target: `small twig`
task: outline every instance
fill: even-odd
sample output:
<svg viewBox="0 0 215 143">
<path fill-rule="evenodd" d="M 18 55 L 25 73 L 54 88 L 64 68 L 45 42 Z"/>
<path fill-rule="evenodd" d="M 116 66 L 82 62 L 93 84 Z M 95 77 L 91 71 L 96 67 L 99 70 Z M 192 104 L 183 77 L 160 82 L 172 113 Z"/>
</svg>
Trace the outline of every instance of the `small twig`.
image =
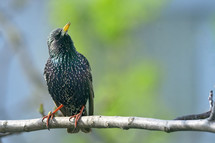
<svg viewBox="0 0 215 143">
<path fill-rule="evenodd" d="M 211 90 L 209 94 L 208 101 L 209 99 L 210 111 L 211 111 L 214 104 L 213 103 L 213 90 Z"/>
<path fill-rule="evenodd" d="M 208 120 L 211 121 L 215 120 L 215 108 L 214 104 L 215 104 L 213 100 L 213 91 L 211 91 L 209 96 L 210 110 L 211 110 L 210 117 L 209 116 Z"/>
<path fill-rule="evenodd" d="M 39 109 L 38 110 L 42 117 L 46 116 L 45 115 L 45 112 L 43 104 L 40 104 Z"/>
<path fill-rule="evenodd" d="M 199 114 L 194 114 L 182 116 L 176 118 L 173 120 L 192 120 L 205 119 L 209 117 L 211 113 L 211 111 L 209 111 Z"/>
</svg>

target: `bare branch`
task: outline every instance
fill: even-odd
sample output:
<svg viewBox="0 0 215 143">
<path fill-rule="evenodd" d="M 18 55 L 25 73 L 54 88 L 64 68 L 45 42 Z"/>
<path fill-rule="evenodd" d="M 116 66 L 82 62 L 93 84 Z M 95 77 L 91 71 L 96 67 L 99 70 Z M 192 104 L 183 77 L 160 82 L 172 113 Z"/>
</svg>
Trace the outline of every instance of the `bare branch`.
<svg viewBox="0 0 215 143">
<path fill-rule="evenodd" d="M 213 101 L 213 90 L 211 90 L 209 94 L 208 101 L 209 99 L 210 112 L 212 109 L 214 104 Z"/>
<path fill-rule="evenodd" d="M 210 121 L 211 121 L 215 120 L 215 108 L 213 98 L 213 92 L 211 89 L 209 97 L 209 101 L 211 113 L 209 118 L 207 119 Z"/>
<path fill-rule="evenodd" d="M 215 134 L 215 122 L 207 120 L 208 119 L 200 120 L 164 120 L 148 118 L 136 117 L 131 117 L 109 116 L 84 116 L 79 120 L 78 127 L 104 128 L 110 128 L 133 129 L 139 129 L 152 130 L 168 132 L 181 131 L 195 131 L 214 132 Z M 42 122 L 42 121 L 41 117 L 36 119 L 24 120 L 0 120 L 0 132 L 3 133 L 8 132 L 6 133 L 23 132 L 27 132 L 39 130 L 47 129 L 45 122 L 47 121 Z M 56 117 L 51 121 L 50 122 L 50 128 L 69 128 L 74 127 L 74 120 L 69 121 L 69 117 Z"/>
</svg>

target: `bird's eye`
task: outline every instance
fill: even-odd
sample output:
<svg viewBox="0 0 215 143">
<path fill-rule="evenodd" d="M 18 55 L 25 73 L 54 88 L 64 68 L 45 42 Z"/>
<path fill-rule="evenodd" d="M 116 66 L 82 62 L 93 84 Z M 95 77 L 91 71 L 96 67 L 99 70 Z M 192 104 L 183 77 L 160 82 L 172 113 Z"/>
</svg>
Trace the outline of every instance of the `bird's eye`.
<svg viewBox="0 0 215 143">
<path fill-rule="evenodd" d="M 57 40 L 60 38 L 61 34 L 61 32 L 59 32 L 55 37 L 56 41 Z"/>
</svg>

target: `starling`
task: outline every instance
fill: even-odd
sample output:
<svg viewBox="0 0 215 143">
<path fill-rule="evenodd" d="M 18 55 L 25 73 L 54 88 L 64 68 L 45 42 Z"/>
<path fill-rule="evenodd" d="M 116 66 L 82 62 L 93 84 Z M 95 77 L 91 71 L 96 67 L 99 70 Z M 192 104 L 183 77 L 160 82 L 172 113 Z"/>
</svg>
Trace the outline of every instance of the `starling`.
<svg viewBox="0 0 215 143">
<path fill-rule="evenodd" d="M 47 118 L 47 126 L 48 128 L 50 116 L 52 120 L 55 113 L 60 110 L 64 116 L 70 116 L 70 118 L 75 118 L 75 128 L 69 128 L 66 130 L 70 133 L 75 133 L 79 132 L 80 128 L 76 127 L 79 119 L 82 115 L 87 116 L 86 104 L 89 100 L 89 105 L 88 109 L 89 111 L 88 115 L 93 115 L 94 110 L 94 106 L 93 101 L 94 95 L 92 81 L 91 69 L 88 61 L 85 56 L 78 52 L 75 47 L 71 38 L 67 32 L 71 23 L 69 23 L 64 26 L 64 28 L 60 28 L 53 30 L 50 34 L 47 42 L 50 56 L 47 61 L 44 71 L 44 77 L 47 83 L 49 93 L 54 101 L 58 108 L 54 111 L 49 113 L 48 115 L 43 117 L 43 119 Z M 89 128 L 81 128 L 81 130 L 86 133 L 90 132 L 92 130 Z"/>
</svg>

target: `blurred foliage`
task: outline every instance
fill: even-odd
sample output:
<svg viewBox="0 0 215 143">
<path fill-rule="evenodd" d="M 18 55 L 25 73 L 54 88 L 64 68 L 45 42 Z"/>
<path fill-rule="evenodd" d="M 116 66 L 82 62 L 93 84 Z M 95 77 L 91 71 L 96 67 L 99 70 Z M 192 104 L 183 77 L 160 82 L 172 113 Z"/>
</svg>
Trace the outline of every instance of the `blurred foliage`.
<svg viewBox="0 0 215 143">
<path fill-rule="evenodd" d="M 88 59 L 90 61 L 93 73 L 95 96 L 95 110 L 96 114 L 103 115 L 139 116 L 150 117 L 159 117 L 161 114 L 160 110 L 166 111 L 165 106 L 158 101 L 158 94 L 159 84 L 162 76 L 162 72 L 157 61 L 147 60 L 142 55 L 139 59 L 135 57 L 139 54 L 137 51 L 144 52 L 144 44 L 139 50 L 134 36 L 135 32 L 147 22 L 151 21 L 157 17 L 166 3 L 166 0 L 161 1 L 153 0 L 135 0 L 131 1 L 109 0 L 64 0 L 60 1 L 54 0 L 49 3 L 50 20 L 53 27 L 63 27 L 69 20 L 71 23 L 71 28 L 69 32 L 73 40 L 78 51 L 84 54 Z M 137 130 L 124 131 L 117 129 L 106 129 L 104 130 L 94 129 L 94 135 L 87 135 L 79 134 L 76 136 L 67 136 L 64 141 L 72 140 L 76 142 L 134 142 L 140 141 L 151 142 L 157 141 L 162 142 L 166 142 L 165 138 L 158 133 L 152 134 L 148 132 Z M 168 116 L 167 112 L 164 116 Z M 141 44 L 142 41 L 137 41 Z"/>
<path fill-rule="evenodd" d="M 101 109 L 105 111 L 105 115 L 112 115 L 133 116 L 141 116 L 145 115 L 142 113 L 147 113 L 147 109 L 146 108 L 138 109 L 138 107 L 142 107 L 145 106 L 151 109 L 155 105 L 151 104 L 155 101 L 155 97 L 153 91 L 159 80 L 158 74 L 159 76 L 158 69 L 152 64 L 145 64 L 143 63 L 138 65 L 134 65 L 123 72 L 113 72 L 112 74 L 108 74 L 104 75 L 103 79 L 101 82 L 100 86 L 98 86 L 97 92 L 102 94 L 103 95 L 98 97 L 97 101 L 101 111 Z M 149 101 L 145 103 L 144 101 Z"/>
<path fill-rule="evenodd" d="M 109 43 L 116 44 L 116 42 L 123 42 L 125 37 L 130 31 L 138 26 L 140 26 L 144 23 L 149 21 L 153 19 L 158 15 L 160 10 L 164 4 L 165 0 L 161 1 L 153 0 L 141 0 L 143 1 L 138 0 L 128 1 L 128 0 L 123 2 L 119 0 L 85 0 L 81 1 L 77 0 L 68 1 L 70 0 L 65 0 L 59 1 L 55 0 L 50 2 L 49 10 L 50 12 L 51 21 L 56 24 L 57 23 L 62 26 L 70 20 L 72 29 L 68 32 L 73 33 L 72 36 L 75 42 L 79 41 L 78 46 L 83 45 L 80 43 L 83 43 L 82 39 L 85 39 L 85 42 L 89 42 L 92 40 L 98 43 L 104 42 Z M 101 47 L 102 48 L 111 48 L 106 46 Z M 116 46 L 119 48 L 124 46 Z"/>
</svg>

